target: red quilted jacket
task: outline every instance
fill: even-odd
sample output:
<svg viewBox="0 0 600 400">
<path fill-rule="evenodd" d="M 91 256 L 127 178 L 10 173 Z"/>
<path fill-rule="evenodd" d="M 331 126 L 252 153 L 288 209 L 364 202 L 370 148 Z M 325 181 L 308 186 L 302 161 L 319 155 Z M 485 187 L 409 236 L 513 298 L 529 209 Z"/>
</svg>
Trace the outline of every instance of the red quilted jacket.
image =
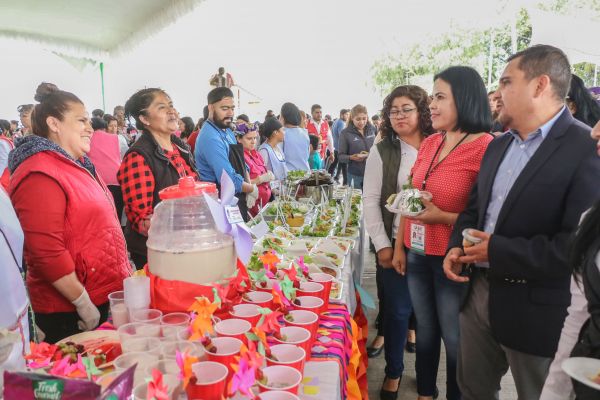
<svg viewBox="0 0 600 400">
<path fill-rule="evenodd" d="M 93 303 L 99 305 L 107 302 L 107 295 L 114 291 L 122 290 L 123 279 L 129 275 L 130 269 L 125 242 L 116 214 L 112 197 L 105 185 L 99 178 L 93 176 L 89 171 L 63 155 L 52 151 L 42 151 L 29 156 L 17 166 L 10 179 L 10 193 L 20 186 L 19 191 L 26 189 L 33 196 L 44 195 L 29 184 L 27 178 L 31 173 L 40 173 L 49 176 L 59 184 L 66 196 L 67 206 L 63 236 L 65 245 L 75 264 L 76 275 L 88 292 Z M 39 313 L 71 312 L 75 310 L 74 306 L 57 291 L 53 287 L 50 282 L 42 278 L 38 268 L 28 257 L 28 247 L 35 246 L 35 243 L 28 243 L 25 236 L 25 258 L 28 265 L 27 284 L 33 309 Z M 39 209 L 31 211 L 44 212 L 41 204 Z"/>
</svg>

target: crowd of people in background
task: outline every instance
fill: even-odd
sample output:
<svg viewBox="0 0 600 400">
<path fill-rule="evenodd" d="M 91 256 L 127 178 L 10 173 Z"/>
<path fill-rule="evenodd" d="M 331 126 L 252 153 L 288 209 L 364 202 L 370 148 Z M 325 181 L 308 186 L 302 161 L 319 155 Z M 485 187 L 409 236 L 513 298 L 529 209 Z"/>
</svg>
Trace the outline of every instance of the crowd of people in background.
<svg viewBox="0 0 600 400">
<path fill-rule="evenodd" d="M 453 66 L 435 74 L 432 93 L 413 85 L 398 86 L 383 100 L 383 108 L 371 115 L 361 103 L 341 110 L 334 119 L 315 103 L 307 114 L 289 101 L 276 112 L 269 109 L 263 121 L 251 121 L 246 114 L 236 115 L 233 91 L 224 83 L 209 92 L 199 120 L 179 115 L 169 94 L 158 88 L 142 88 L 109 115 L 97 108 L 89 115 L 81 99 L 46 82 L 38 86 L 33 103 L 18 106 L 20 121 L 0 120 L 0 199 L 6 243 L 0 249 L 24 248 L 24 264 L 11 249 L 16 271 L 23 271 L 37 325 L 50 343 L 83 330 L 93 329 L 108 318 L 108 293 L 117 290 L 132 268 L 142 269 L 147 261 L 146 243 L 154 209 L 160 201 L 159 192 L 185 176 L 222 185 L 223 172 L 232 180 L 242 216 L 247 221 L 276 196 L 279 182 L 291 171 L 327 170 L 338 183 L 364 190 L 364 222 L 376 256 L 376 275 L 379 310 L 375 339 L 368 348 L 370 358 L 385 353 L 386 369 L 380 392 L 381 400 L 396 399 L 404 370 L 404 350 L 415 351 L 418 400 L 438 398 L 437 376 L 442 342 L 446 353 L 446 399 L 497 399 L 501 379 L 510 367 L 520 399 L 536 399 L 597 398 L 585 385 L 573 384 L 560 368 L 560 362 L 571 355 L 600 358 L 600 294 L 600 106 L 580 78 L 574 75 L 562 50 L 539 44 L 511 56 L 495 90 L 487 90 L 480 75 L 471 67 Z M 393 214 L 386 206 L 389 197 L 408 187 L 425 192 L 423 213 L 412 216 Z M 21 324 L 23 304 L 15 304 L 16 316 L 3 317 L 2 326 Z M 3 278 L 12 265 L 1 259 Z M 227 82 L 221 70 L 213 79 Z"/>
</svg>

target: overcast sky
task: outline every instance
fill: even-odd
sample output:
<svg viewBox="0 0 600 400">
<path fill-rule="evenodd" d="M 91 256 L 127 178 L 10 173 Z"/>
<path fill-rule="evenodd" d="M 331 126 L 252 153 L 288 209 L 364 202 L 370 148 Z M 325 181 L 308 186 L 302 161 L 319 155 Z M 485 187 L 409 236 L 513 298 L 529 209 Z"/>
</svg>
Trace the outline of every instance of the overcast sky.
<svg viewBox="0 0 600 400">
<path fill-rule="evenodd" d="M 311 0 L 296 1 L 272 0 L 206 0 L 194 11 L 145 41 L 124 56 L 105 62 L 106 111 L 110 113 L 115 105 L 124 103 L 136 90 L 144 87 L 159 86 L 169 93 L 182 116 L 200 117 L 209 90 L 208 79 L 223 65 L 239 85 L 263 99 L 257 104 L 247 104 L 257 99 L 241 91 L 241 112 L 246 112 L 254 119 L 262 119 L 267 109 L 278 111 L 283 102 L 292 101 L 307 112 L 313 103 L 321 103 L 325 112 L 335 116 L 341 108 L 361 103 L 367 106 L 370 114 L 381 108 L 382 96 L 373 87 L 371 67 L 374 61 L 387 54 L 392 54 L 418 41 L 426 40 L 448 30 L 452 22 L 475 28 L 498 22 L 498 0 L 423 1 L 419 0 L 347 0 L 343 1 Z M 99 70 L 97 66 L 79 71 L 63 59 L 35 45 L 5 41 L 0 41 L 3 55 L 0 65 L 0 118 L 9 119 L 17 118 L 16 105 L 31 102 L 37 85 L 42 81 L 49 81 L 79 96 L 89 110 L 102 107 Z"/>
</svg>

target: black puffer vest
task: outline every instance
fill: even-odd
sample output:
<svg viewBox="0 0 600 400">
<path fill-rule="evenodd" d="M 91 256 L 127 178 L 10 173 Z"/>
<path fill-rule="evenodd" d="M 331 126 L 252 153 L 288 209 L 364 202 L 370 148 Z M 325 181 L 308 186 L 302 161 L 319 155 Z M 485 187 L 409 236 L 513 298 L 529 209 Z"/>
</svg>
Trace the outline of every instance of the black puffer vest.
<svg viewBox="0 0 600 400">
<path fill-rule="evenodd" d="M 155 186 L 153 194 L 153 209 L 160 202 L 159 193 L 164 188 L 177 184 L 180 176 L 177 170 L 169 160 L 164 151 L 150 133 L 144 132 L 140 138 L 131 147 L 126 154 L 132 153 L 136 153 L 141 155 L 149 166 L 152 172 L 155 182 Z M 125 236 L 129 252 L 147 256 L 147 249 L 146 245 L 147 237 L 139 233 L 132 228 L 130 221 L 126 221 Z M 188 145 L 174 135 L 171 135 L 171 141 L 173 145 L 177 147 L 182 157 L 195 173 L 198 175 L 193 156 Z"/>
</svg>

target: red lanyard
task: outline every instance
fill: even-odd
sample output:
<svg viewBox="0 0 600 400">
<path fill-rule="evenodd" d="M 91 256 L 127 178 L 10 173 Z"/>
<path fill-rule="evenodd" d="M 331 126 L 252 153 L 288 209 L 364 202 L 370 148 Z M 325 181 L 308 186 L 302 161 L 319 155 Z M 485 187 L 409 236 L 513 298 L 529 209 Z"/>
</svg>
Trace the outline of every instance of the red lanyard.
<svg viewBox="0 0 600 400">
<path fill-rule="evenodd" d="M 464 137 L 456 144 L 444 158 L 434 165 L 434 163 L 439 153 L 445 142 L 446 138 L 446 133 L 444 133 L 444 136 L 433 157 L 424 178 L 421 186 L 422 186 L 421 190 L 425 190 L 427 181 L 430 176 L 439 165 L 462 143 L 469 135 L 467 132 Z"/>
</svg>

